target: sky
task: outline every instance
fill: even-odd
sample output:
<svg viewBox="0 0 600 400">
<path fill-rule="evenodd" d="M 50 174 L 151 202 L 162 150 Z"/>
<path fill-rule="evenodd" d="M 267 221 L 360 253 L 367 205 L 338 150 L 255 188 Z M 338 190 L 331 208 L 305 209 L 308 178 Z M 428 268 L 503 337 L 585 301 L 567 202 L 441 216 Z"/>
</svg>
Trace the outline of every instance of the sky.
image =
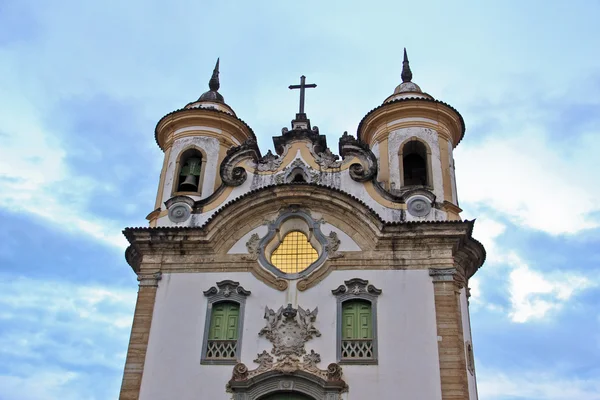
<svg viewBox="0 0 600 400">
<path fill-rule="evenodd" d="M 458 192 L 463 218 L 477 219 L 474 235 L 487 247 L 487 261 L 470 283 L 472 294 L 470 306 L 479 395 L 481 400 L 600 400 L 600 182 L 598 178 L 600 147 L 600 1 L 405 2 L 355 1 L 252 2 L 150 1 L 0 0 L 0 400 L 109 399 L 118 396 L 137 291 L 136 277 L 124 260 L 124 226 L 146 226 L 145 216 L 153 209 L 163 154 L 153 139 L 154 125 L 164 115 L 194 100 L 205 91 L 217 56 L 221 59 L 221 90 L 227 102 L 256 132 L 262 153 L 273 148 L 271 139 L 295 116 L 298 92 L 287 90 L 303 74 L 319 86 L 306 92 L 306 112 L 336 152 L 338 138 L 345 130 L 354 135 L 360 119 L 392 93 L 400 78 L 403 46 L 407 48 L 415 82 L 426 92 L 460 110 L 468 130 L 455 152 Z"/>
</svg>

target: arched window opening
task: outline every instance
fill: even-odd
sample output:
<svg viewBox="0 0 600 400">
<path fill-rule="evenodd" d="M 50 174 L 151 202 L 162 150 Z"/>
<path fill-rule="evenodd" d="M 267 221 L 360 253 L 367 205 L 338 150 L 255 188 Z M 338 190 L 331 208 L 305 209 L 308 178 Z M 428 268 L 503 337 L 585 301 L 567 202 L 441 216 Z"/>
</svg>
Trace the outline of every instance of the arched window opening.
<svg viewBox="0 0 600 400">
<path fill-rule="evenodd" d="M 341 359 L 346 361 L 351 360 L 351 361 L 370 360 L 374 358 L 372 305 L 369 301 L 360 299 L 361 300 L 348 300 L 342 303 Z"/>
<path fill-rule="evenodd" d="M 238 341 L 238 328 L 240 313 L 240 305 L 235 302 L 220 302 L 213 304 L 212 309 L 206 352 L 206 360 L 224 360 L 235 359 Z"/>
<path fill-rule="evenodd" d="M 306 181 L 302 173 L 297 173 L 293 178 L 291 182 L 294 183 L 302 183 L 302 182 L 306 183 Z"/>
<path fill-rule="evenodd" d="M 182 154 L 179 165 L 180 166 L 179 177 L 178 191 L 183 192 L 199 192 L 200 190 L 199 183 L 200 185 L 200 181 L 202 162 L 202 155 L 198 150 L 190 149 Z"/>
<path fill-rule="evenodd" d="M 291 274 L 302 272 L 318 259 L 318 254 L 316 250 L 309 241 L 307 236 L 303 233 L 299 231 L 293 231 L 286 234 L 279 246 L 272 252 L 270 262 L 274 266 L 282 272 Z"/>
<path fill-rule="evenodd" d="M 402 152 L 403 156 L 403 186 L 407 186 L 420 185 L 424 186 L 428 185 L 427 156 L 427 150 L 424 144 L 417 140 L 412 140 L 405 144 Z"/>
</svg>

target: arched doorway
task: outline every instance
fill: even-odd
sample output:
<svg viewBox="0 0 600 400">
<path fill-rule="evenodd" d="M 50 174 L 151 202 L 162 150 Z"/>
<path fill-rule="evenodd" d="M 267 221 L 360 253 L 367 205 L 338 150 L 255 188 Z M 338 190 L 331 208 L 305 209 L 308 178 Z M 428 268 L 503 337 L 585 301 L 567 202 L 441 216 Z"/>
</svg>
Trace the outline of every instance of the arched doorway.
<svg viewBox="0 0 600 400">
<path fill-rule="evenodd" d="M 278 393 L 274 393 L 261 398 L 259 399 L 262 400 L 314 400 L 313 398 L 308 396 L 301 393 L 293 392 L 282 392 Z"/>
</svg>

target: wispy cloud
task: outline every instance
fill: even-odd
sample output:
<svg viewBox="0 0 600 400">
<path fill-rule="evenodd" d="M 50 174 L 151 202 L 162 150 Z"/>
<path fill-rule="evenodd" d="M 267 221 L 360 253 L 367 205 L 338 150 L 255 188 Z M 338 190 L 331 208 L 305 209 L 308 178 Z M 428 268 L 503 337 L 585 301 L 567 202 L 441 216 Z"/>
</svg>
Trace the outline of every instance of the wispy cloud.
<svg viewBox="0 0 600 400">
<path fill-rule="evenodd" d="M 506 400 L 510 399 L 519 400 L 596 400 L 600 399 L 600 376 L 593 376 L 586 378 L 579 378 L 575 376 L 566 374 L 565 371 L 544 371 L 513 370 L 507 371 L 478 368 L 478 390 L 480 398 L 488 400 Z"/>
</svg>

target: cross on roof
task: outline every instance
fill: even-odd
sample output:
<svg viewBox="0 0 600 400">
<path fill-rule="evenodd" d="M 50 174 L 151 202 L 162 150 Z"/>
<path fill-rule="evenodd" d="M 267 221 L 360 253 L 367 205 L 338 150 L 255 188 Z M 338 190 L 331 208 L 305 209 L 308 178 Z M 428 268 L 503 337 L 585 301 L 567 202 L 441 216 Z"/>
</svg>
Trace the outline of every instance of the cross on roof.
<svg viewBox="0 0 600 400">
<path fill-rule="evenodd" d="M 304 114 L 305 92 L 305 88 L 315 88 L 318 86 L 315 84 L 306 84 L 305 82 L 306 78 L 303 74 L 300 79 L 301 79 L 301 81 L 300 85 L 291 85 L 290 84 L 289 89 L 300 89 L 300 97 L 299 114 Z"/>
</svg>

